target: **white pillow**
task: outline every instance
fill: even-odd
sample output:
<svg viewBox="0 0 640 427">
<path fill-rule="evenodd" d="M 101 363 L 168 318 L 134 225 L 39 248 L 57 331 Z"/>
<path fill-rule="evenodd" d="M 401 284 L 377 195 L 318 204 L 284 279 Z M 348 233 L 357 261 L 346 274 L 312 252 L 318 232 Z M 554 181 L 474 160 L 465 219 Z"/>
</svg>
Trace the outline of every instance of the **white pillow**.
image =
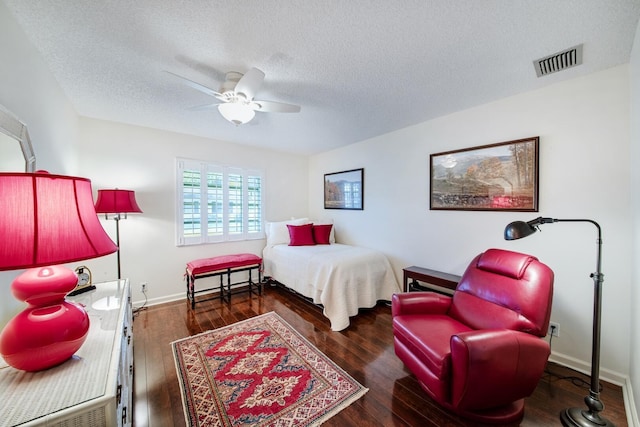
<svg viewBox="0 0 640 427">
<path fill-rule="evenodd" d="M 301 225 L 311 223 L 307 218 L 301 218 L 284 221 L 276 222 L 267 222 L 266 231 L 267 239 L 266 246 L 272 246 L 280 244 L 284 244 L 288 245 L 290 242 L 290 237 L 288 229 L 286 224 L 293 225 Z"/>
</svg>

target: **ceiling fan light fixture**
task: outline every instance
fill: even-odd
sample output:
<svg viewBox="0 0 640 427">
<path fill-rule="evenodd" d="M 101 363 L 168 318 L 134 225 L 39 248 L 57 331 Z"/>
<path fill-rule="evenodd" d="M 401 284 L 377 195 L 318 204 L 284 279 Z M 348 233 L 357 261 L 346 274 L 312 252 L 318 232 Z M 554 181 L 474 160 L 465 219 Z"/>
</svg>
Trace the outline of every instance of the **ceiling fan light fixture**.
<svg viewBox="0 0 640 427">
<path fill-rule="evenodd" d="M 255 111 L 247 104 L 235 102 L 231 102 L 227 103 L 219 104 L 218 109 L 220 113 L 225 119 L 234 124 L 238 125 L 247 123 L 253 119 L 255 115 Z"/>
<path fill-rule="evenodd" d="M 255 117 L 255 111 L 266 113 L 295 113 L 300 112 L 301 106 L 273 101 L 255 100 L 254 95 L 260 87 L 265 77 L 264 72 L 254 67 L 244 74 L 237 72 L 228 72 L 219 92 L 201 84 L 168 71 L 166 72 L 180 78 L 189 86 L 199 91 L 215 98 L 220 102 L 190 108 L 193 110 L 208 110 L 217 107 L 221 115 L 236 126 L 247 123 Z"/>
</svg>

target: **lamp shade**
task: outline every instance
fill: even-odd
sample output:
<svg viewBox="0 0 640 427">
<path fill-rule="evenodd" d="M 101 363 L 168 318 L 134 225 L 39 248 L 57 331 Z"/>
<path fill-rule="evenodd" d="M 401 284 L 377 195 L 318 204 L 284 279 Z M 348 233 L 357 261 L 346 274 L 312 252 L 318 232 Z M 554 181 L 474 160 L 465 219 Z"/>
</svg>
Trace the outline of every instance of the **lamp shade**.
<svg viewBox="0 0 640 427">
<path fill-rule="evenodd" d="M 115 214 L 120 213 L 142 213 L 142 211 L 138 205 L 135 198 L 135 192 L 130 190 L 114 189 L 105 189 L 103 190 L 98 190 L 98 195 L 95 207 L 96 213 L 111 213 Z"/>
<path fill-rule="evenodd" d="M 44 173 L 0 173 L 0 200 L 2 204 L 2 212 L 0 219 L 0 271 L 45 266 L 71 262 L 98 257 L 115 252 L 117 248 L 102 227 L 94 209 L 91 183 L 88 179 Z"/>
<path fill-rule="evenodd" d="M 517 221 L 512 222 L 506 226 L 504 233 L 505 240 L 515 240 L 526 237 L 535 233 L 540 225 L 557 222 L 579 222 L 583 221 L 592 222 L 591 220 L 571 219 L 557 219 L 546 217 L 539 217 L 527 222 Z"/>
<path fill-rule="evenodd" d="M 507 225 L 504 232 L 504 236 L 505 240 L 515 240 L 526 237 L 536 232 L 537 230 L 535 227 L 526 222 L 522 221 L 514 221 Z"/>
<path fill-rule="evenodd" d="M 238 102 L 231 102 L 227 103 L 219 104 L 218 109 L 222 116 L 227 120 L 237 125 L 247 123 L 253 119 L 255 115 L 255 112 L 249 105 Z"/>
</svg>

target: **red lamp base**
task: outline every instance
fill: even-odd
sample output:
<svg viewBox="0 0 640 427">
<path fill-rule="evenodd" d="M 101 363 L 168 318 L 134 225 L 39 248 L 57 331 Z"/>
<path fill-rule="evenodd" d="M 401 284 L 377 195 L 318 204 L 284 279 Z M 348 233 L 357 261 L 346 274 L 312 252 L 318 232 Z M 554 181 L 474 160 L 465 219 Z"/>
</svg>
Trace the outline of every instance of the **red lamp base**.
<svg viewBox="0 0 640 427">
<path fill-rule="evenodd" d="M 17 299 L 27 302 L 29 306 L 9 321 L 0 335 L 0 353 L 8 364 L 18 369 L 28 371 L 37 371 L 58 365 L 71 357 L 82 345 L 86 339 L 89 327 L 89 317 L 82 306 L 64 299 L 66 294 L 75 288 L 78 279 L 74 272 L 63 266 L 46 267 L 29 269 L 15 279 L 11 287 L 12 292 Z"/>
</svg>

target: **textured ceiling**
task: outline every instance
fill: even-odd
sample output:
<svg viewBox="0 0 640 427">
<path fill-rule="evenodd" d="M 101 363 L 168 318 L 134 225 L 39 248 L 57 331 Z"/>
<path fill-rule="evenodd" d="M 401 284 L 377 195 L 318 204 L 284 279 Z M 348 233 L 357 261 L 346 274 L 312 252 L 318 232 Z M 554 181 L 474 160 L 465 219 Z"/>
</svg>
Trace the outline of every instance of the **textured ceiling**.
<svg viewBox="0 0 640 427">
<path fill-rule="evenodd" d="M 43 58 L 80 115 L 304 154 L 315 153 L 350 144 L 446 114 L 628 62 L 640 11 L 638 0 L 378 0 L 262 1 L 194 0 L 3 0 Z M 256 98 L 302 105 L 298 114 L 258 113 L 251 123 L 237 127 L 224 120 L 217 111 L 191 111 L 187 108 L 215 101 L 162 70 L 178 74 L 218 90 L 226 71 L 246 72 L 251 67 L 260 68 L 267 76 Z M 537 79 L 532 61 L 584 42 L 584 64 Z"/>
</svg>

